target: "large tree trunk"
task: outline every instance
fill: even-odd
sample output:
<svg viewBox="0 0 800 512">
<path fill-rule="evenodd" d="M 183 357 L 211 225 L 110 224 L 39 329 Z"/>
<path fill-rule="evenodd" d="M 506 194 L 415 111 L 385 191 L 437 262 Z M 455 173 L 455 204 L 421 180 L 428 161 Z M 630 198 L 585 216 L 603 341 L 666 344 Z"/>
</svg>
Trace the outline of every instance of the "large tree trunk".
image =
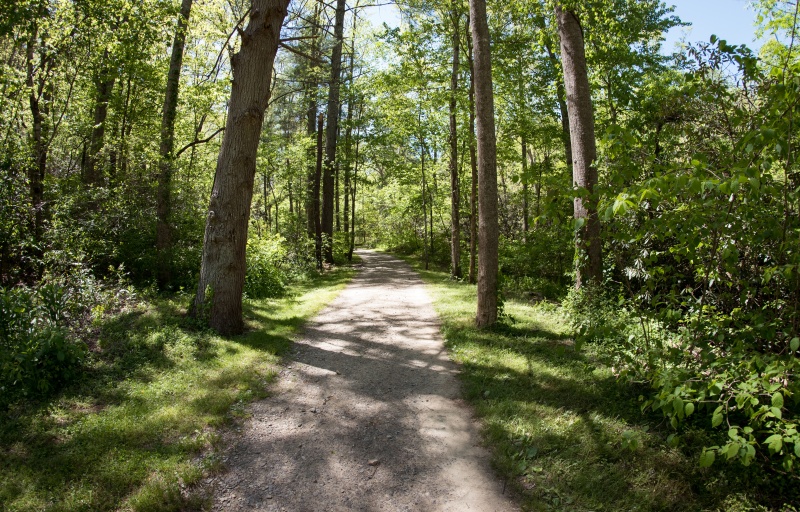
<svg viewBox="0 0 800 512">
<path fill-rule="evenodd" d="M 177 22 L 176 30 L 173 42 L 162 114 L 159 169 L 157 193 L 157 212 L 156 245 L 158 256 L 157 278 L 159 286 L 163 289 L 167 287 L 171 279 L 171 261 L 172 235 L 170 226 L 171 200 L 171 185 L 173 169 L 174 135 L 181 69 L 188 23 L 193 0 L 182 0 Z"/>
<path fill-rule="evenodd" d="M 452 21 L 452 36 L 453 54 L 451 78 L 451 86 L 449 110 L 450 159 L 449 166 L 451 182 L 451 277 L 459 280 L 462 276 L 460 261 L 460 190 L 458 160 L 458 155 L 456 98 L 459 76 L 459 22 L 460 16 L 453 1 L 451 13 Z"/>
<path fill-rule="evenodd" d="M 242 333 L 244 326 L 242 315 L 242 297 L 246 268 L 246 251 L 247 235 L 256 166 L 256 157 L 265 111 L 268 105 L 273 64 L 278 47 L 282 23 L 287 12 L 289 0 L 253 0 L 248 25 L 242 33 L 240 51 L 231 58 L 233 80 L 226 127 L 219 154 L 205 231 L 200 278 L 194 305 L 194 315 L 202 315 L 207 309 L 209 326 L 222 334 Z"/>
<path fill-rule="evenodd" d="M 574 199 L 574 216 L 577 222 L 582 224 L 576 232 L 576 276 L 575 285 L 578 289 L 587 282 L 600 283 L 602 278 L 602 266 L 600 240 L 600 227 L 594 190 L 598 180 L 597 169 L 592 165 L 596 157 L 596 147 L 592 101 L 586 64 L 583 34 L 578 18 L 574 13 L 556 5 L 555 9 L 561 41 L 561 51 L 568 110 L 570 117 L 570 133 L 573 161 L 573 185 L 588 192 L 588 196 L 577 195 Z"/>
<path fill-rule="evenodd" d="M 331 79 L 329 89 L 327 112 L 326 143 L 326 159 L 323 178 L 323 200 L 322 219 L 323 231 L 326 236 L 324 251 L 325 262 L 333 263 L 333 237 L 336 152 L 339 118 L 341 60 L 343 39 L 344 21 L 346 6 L 345 0 L 337 0 L 335 19 L 334 34 L 335 41 L 331 57 Z"/>
<path fill-rule="evenodd" d="M 475 102 L 477 130 L 479 213 L 478 283 L 476 324 L 479 328 L 491 326 L 497 322 L 498 249 L 499 241 L 498 228 L 496 147 L 490 45 L 485 0 L 470 0 L 471 30 L 475 47 L 474 52 Z"/>
<path fill-rule="evenodd" d="M 468 280 L 471 285 L 477 283 L 477 219 L 478 197 L 477 191 L 478 185 L 477 160 L 475 134 L 475 114 L 474 91 L 475 82 L 472 38 L 470 32 L 470 23 L 468 19 L 466 29 L 470 76 L 469 99 L 469 148 L 471 175 L 470 208 L 470 244 L 469 275 Z"/>
</svg>

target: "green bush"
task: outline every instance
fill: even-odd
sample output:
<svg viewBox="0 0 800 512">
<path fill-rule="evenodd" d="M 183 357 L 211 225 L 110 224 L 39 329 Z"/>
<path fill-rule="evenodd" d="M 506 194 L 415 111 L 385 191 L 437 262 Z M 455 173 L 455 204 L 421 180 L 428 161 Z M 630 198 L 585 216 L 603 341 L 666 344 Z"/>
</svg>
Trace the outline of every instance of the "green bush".
<svg viewBox="0 0 800 512">
<path fill-rule="evenodd" d="M 6 289 L 0 287 L 0 394 L 3 401 L 12 400 L 21 395 L 46 393 L 57 389 L 77 377 L 87 352 L 86 344 L 73 338 L 63 324 L 69 313 L 69 292 L 59 285 L 49 283 L 35 289 L 21 287 Z"/>
<path fill-rule="evenodd" d="M 277 297 L 284 293 L 287 277 L 282 267 L 287 253 L 284 238 L 278 234 L 263 238 L 257 237 L 249 238 L 247 246 L 247 269 L 245 281 L 245 292 L 248 297 L 258 299 Z"/>
</svg>

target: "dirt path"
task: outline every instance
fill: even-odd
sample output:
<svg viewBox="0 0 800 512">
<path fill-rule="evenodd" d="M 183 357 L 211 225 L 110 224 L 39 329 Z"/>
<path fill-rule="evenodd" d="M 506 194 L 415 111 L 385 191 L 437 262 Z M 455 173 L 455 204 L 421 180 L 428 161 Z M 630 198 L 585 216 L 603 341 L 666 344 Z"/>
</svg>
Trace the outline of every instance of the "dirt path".
<svg viewBox="0 0 800 512">
<path fill-rule="evenodd" d="M 217 480 L 214 510 L 319 511 L 509 511 L 517 509 L 489 467 L 487 451 L 481 447 L 471 411 L 460 401 L 456 367 L 446 356 L 433 307 L 422 282 L 407 264 L 384 254 L 362 250 L 364 268 L 338 298 L 308 325 L 289 357 L 273 396 L 252 406 L 253 418 L 233 437 L 225 458 L 229 471 Z"/>
</svg>

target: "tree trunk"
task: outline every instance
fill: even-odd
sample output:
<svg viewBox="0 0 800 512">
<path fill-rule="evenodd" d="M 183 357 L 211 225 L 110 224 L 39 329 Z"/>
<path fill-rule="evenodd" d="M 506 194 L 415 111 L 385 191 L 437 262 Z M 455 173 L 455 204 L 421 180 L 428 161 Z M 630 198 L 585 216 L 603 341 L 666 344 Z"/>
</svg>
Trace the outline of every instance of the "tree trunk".
<svg viewBox="0 0 800 512">
<path fill-rule="evenodd" d="M 423 215 L 423 245 L 425 269 L 429 270 L 429 260 L 430 256 L 427 243 L 428 235 L 427 187 L 425 169 L 425 160 L 426 152 L 424 135 L 421 135 L 420 144 L 421 179 L 421 195 Z M 422 113 L 420 109 L 418 116 L 418 128 L 421 134 L 423 129 L 422 122 Z"/>
<path fill-rule="evenodd" d="M 321 208 L 320 199 L 320 192 L 322 175 L 323 159 L 323 144 L 322 140 L 323 130 L 323 115 L 321 112 L 318 117 L 317 134 L 317 146 L 313 198 L 313 213 L 315 225 L 315 254 L 318 270 L 322 270 L 323 258 L 323 231 L 320 212 Z"/>
<path fill-rule="evenodd" d="M 316 165 L 316 151 L 313 145 L 309 145 L 307 156 L 308 161 L 306 184 L 306 227 L 309 238 L 316 239 L 316 226 L 317 222 L 314 217 L 314 203 L 318 202 L 319 188 L 315 181 Z M 307 116 L 307 133 L 312 140 L 316 140 L 317 112 L 317 103 L 318 85 L 315 74 L 317 67 L 315 63 L 311 61 L 306 95 L 308 103 Z M 319 59 L 319 44 L 318 40 L 320 5 L 318 1 L 314 6 L 311 35 L 312 39 L 312 55 L 315 59 Z M 317 187 L 316 199 L 314 193 L 315 187 Z"/>
<path fill-rule="evenodd" d="M 158 256 L 157 282 L 160 288 L 165 289 L 171 281 L 171 262 L 172 236 L 170 224 L 171 204 L 171 185 L 173 169 L 174 136 L 181 69 L 188 23 L 193 0 L 182 0 L 173 42 L 165 95 L 162 111 L 159 170 L 157 192 L 157 211 L 156 248 Z"/>
<path fill-rule="evenodd" d="M 195 315 L 202 315 L 208 310 L 210 327 L 222 334 L 242 333 L 244 326 L 242 315 L 242 297 L 246 268 L 246 244 L 256 165 L 256 157 L 265 111 L 268 105 L 273 64 L 278 47 L 281 28 L 290 0 L 253 0 L 248 25 L 241 34 L 241 50 L 231 57 L 233 80 L 225 132 L 219 154 L 205 231 L 200 278 L 193 309 Z"/>
<path fill-rule="evenodd" d="M 360 134 L 360 127 L 356 128 L 355 151 L 352 181 L 351 222 L 351 233 L 349 243 L 348 260 L 352 262 L 352 257 L 354 250 L 355 241 L 356 211 L 357 175 L 359 160 Z M 363 105 L 361 105 L 359 109 L 359 119 L 363 109 Z"/>
<path fill-rule="evenodd" d="M 570 136 L 570 130 L 569 113 L 567 108 L 566 97 L 563 80 L 556 78 L 556 89 L 562 128 L 562 142 L 564 146 L 566 163 L 568 168 L 571 169 L 573 164 L 572 150 Z M 553 68 L 553 72 L 556 73 L 559 65 L 558 59 L 552 49 L 548 40 L 545 40 L 544 46 L 548 54 L 549 60 Z"/>
<path fill-rule="evenodd" d="M 480 328 L 491 326 L 497 322 L 498 248 L 499 243 L 498 226 L 496 152 L 496 146 L 490 46 L 485 0 L 470 0 L 471 31 L 474 43 L 475 107 L 476 112 L 479 214 L 478 282 L 476 326 Z"/>
<path fill-rule="evenodd" d="M 474 100 L 475 84 L 473 51 L 472 39 L 470 31 L 470 23 L 468 19 L 466 32 L 468 45 L 468 56 L 470 72 L 469 103 L 469 147 L 471 174 L 470 215 L 470 250 L 469 273 L 469 283 L 474 285 L 477 281 L 477 275 L 476 271 L 477 261 L 477 236 L 478 181 L 475 128 L 475 105 Z"/>
<path fill-rule="evenodd" d="M 34 24 L 31 36 L 28 41 L 26 51 L 26 77 L 29 90 L 29 104 L 33 124 L 31 136 L 31 141 L 33 161 L 28 167 L 28 173 L 31 203 L 33 210 L 32 229 L 37 248 L 43 234 L 44 214 L 44 178 L 46 170 L 48 151 L 45 132 L 44 133 L 47 116 L 47 101 L 42 105 L 40 100 L 44 91 L 44 85 L 41 81 L 36 88 L 34 77 L 35 73 L 33 60 L 38 36 L 38 24 Z M 41 62 L 42 68 L 45 62 Z"/>
<path fill-rule="evenodd" d="M 523 240 L 527 243 L 527 234 L 529 230 L 529 215 L 528 192 L 528 187 L 527 170 L 528 166 L 526 146 L 526 142 L 523 137 L 521 144 L 522 164 L 523 206 L 522 224 L 523 230 Z"/>
<path fill-rule="evenodd" d="M 350 214 L 349 210 L 350 206 L 351 170 L 352 165 L 351 161 L 352 143 L 352 127 L 354 104 L 354 96 L 352 91 L 354 71 L 354 51 L 355 29 L 354 29 L 351 52 L 349 72 L 350 78 L 350 93 L 348 99 L 345 138 L 345 157 L 344 180 L 344 197 L 343 226 L 348 246 L 349 248 L 350 226 Z M 352 259 L 348 255 L 348 260 Z"/>
<path fill-rule="evenodd" d="M 452 32 L 453 55 L 451 78 L 451 89 L 449 110 L 450 152 L 451 204 L 451 277 L 455 279 L 463 278 L 460 263 L 460 190 L 458 160 L 458 155 L 456 97 L 459 78 L 459 22 L 460 16 L 453 2 L 451 14 L 452 20 Z"/>
<path fill-rule="evenodd" d="M 96 95 L 95 100 L 92 130 L 84 177 L 86 186 L 98 187 L 104 184 L 101 156 L 104 145 L 105 127 L 108 111 L 108 106 L 115 81 L 115 77 L 107 63 L 109 56 L 109 52 L 107 48 L 103 55 L 102 70 L 95 79 Z"/>
<path fill-rule="evenodd" d="M 335 44 L 332 50 L 331 61 L 331 78 L 329 90 L 327 113 L 326 144 L 326 159 L 323 180 L 323 199 L 322 222 L 323 230 L 326 236 L 324 251 L 324 257 L 326 262 L 333 264 L 333 239 L 335 170 L 339 115 L 339 103 L 342 45 L 343 41 L 344 19 L 346 7 L 346 0 L 337 0 L 334 31 Z"/>
<path fill-rule="evenodd" d="M 597 169 L 592 165 L 596 157 L 596 147 L 593 111 L 585 57 L 584 41 L 581 26 L 577 17 L 574 13 L 556 5 L 555 9 L 561 41 L 561 51 L 568 110 L 570 115 L 570 133 L 573 161 L 573 178 L 574 186 L 585 191 L 586 195 L 577 195 L 574 199 L 574 216 L 579 227 L 576 231 L 576 275 L 575 285 L 578 289 L 586 282 L 600 283 L 602 278 L 602 266 L 600 240 L 600 227 L 594 190 L 598 180 Z"/>
</svg>

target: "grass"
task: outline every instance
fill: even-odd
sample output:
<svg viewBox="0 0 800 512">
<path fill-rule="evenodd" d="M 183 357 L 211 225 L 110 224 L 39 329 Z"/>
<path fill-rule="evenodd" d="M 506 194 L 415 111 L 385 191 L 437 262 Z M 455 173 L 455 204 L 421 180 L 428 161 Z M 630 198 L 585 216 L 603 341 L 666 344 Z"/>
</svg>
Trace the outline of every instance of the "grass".
<svg viewBox="0 0 800 512">
<path fill-rule="evenodd" d="M 195 331 L 185 324 L 182 305 L 189 299 L 158 301 L 108 320 L 100 327 L 99 346 L 82 381 L 58 396 L 33 403 L 19 403 L 0 415 L 0 511 L 196 510 L 206 506 L 209 498 L 199 491 L 201 479 L 220 467 L 217 452 L 219 428 L 244 415 L 247 402 L 267 395 L 267 386 L 276 376 L 276 364 L 291 343 L 291 337 L 304 322 L 332 300 L 353 275 L 351 269 L 337 269 L 309 281 L 292 286 L 283 298 L 246 302 L 249 332 L 239 337 L 224 338 L 207 331 Z"/>
<path fill-rule="evenodd" d="M 764 510 L 738 478 L 738 469 L 700 469 L 692 452 L 669 447 L 665 439 L 673 431 L 660 417 L 642 415 L 639 406 L 639 390 L 616 379 L 611 369 L 602 363 L 598 347 L 589 345 L 576 352 L 566 323 L 558 308 L 550 304 L 537 305 L 507 299 L 504 310 L 511 317 L 492 330 L 474 329 L 476 286 L 450 280 L 446 272 L 422 270 L 419 262 L 411 260 L 428 285 L 443 324 L 443 333 L 452 358 L 461 364 L 464 395 L 482 419 L 487 443 L 493 448 L 495 466 L 508 483 L 520 492 L 525 510 L 628 511 Z"/>
</svg>

